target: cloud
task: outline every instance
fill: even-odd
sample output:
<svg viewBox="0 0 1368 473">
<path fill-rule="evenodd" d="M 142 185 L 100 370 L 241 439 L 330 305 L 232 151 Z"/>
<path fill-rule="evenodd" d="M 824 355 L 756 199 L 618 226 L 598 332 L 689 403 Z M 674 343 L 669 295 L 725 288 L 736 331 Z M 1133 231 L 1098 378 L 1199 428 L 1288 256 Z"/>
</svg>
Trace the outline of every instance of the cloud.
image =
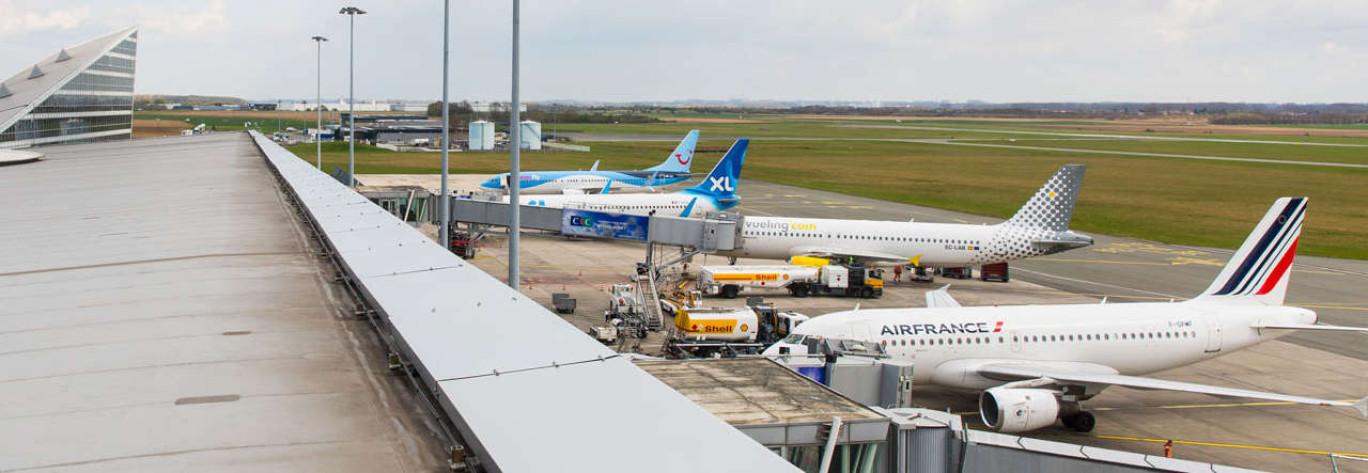
<svg viewBox="0 0 1368 473">
<path fill-rule="evenodd" d="M 1321 51 L 1327 54 L 1338 54 L 1348 52 L 1347 48 L 1337 43 L 1333 42 L 1325 42 L 1320 45 L 1319 48 Z"/>
<path fill-rule="evenodd" d="M 136 17 L 144 29 L 164 33 L 169 36 L 204 37 L 226 33 L 228 29 L 228 22 L 225 15 L 226 3 L 222 0 L 215 0 L 208 3 L 207 9 L 199 10 L 169 9 L 165 7 L 148 7 L 142 4 L 135 7 Z"/>
<path fill-rule="evenodd" d="M 79 27 L 83 21 L 91 16 L 91 9 L 85 6 L 58 10 L 52 10 L 42 13 L 26 11 L 22 7 L 16 6 L 12 0 L 0 0 L 0 35 L 19 34 L 52 29 L 71 29 Z"/>
</svg>

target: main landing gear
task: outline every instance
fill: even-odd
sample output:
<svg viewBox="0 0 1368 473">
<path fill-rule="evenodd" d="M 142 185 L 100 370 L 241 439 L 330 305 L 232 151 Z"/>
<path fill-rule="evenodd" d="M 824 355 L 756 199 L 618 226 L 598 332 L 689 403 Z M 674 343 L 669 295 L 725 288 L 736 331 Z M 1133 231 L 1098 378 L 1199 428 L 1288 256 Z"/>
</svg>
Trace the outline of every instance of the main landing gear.
<svg viewBox="0 0 1368 473">
<path fill-rule="evenodd" d="M 1092 413 L 1085 411 L 1079 411 L 1075 413 L 1062 416 L 1060 418 L 1064 426 L 1079 432 L 1090 432 L 1095 427 L 1096 421 L 1095 417 Z"/>
</svg>

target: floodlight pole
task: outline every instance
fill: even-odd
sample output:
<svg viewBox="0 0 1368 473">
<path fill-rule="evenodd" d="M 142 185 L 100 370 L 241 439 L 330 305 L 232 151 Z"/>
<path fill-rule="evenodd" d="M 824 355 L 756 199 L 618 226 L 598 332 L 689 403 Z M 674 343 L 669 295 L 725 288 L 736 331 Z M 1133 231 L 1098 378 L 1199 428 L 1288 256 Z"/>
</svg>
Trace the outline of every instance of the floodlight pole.
<svg viewBox="0 0 1368 473">
<path fill-rule="evenodd" d="M 317 43 L 317 59 L 316 90 L 317 96 L 316 109 L 317 121 L 315 139 L 317 147 L 316 160 L 317 168 L 321 171 L 321 138 L 322 114 L 321 91 L 321 43 L 329 40 L 325 37 L 321 36 L 313 36 L 312 39 Z"/>
<path fill-rule="evenodd" d="M 355 110 L 354 104 L 354 19 L 356 15 L 364 14 L 367 12 L 355 7 L 345 7 L 339 13 L 349 15 L 349 125 L 349 160 L 348 187 L 355 187 L 355 141 L 354 128 L 355 124 L 354 115 Z"/>
<path fill-rule="evenodd" d="M 448 187 L 450 130 L 449 103 L 448 93 L 449 85 L 449 6 L 450 0 L 444 0 L 443 33 L 443 40 L 442 101 L 442 115 L 441 186 L 441 196 L 439 201 L 440 223 L 439 237 L 442 247 L 449 250 L 451 241 L 450 228 L 449 193 Z"/>
<path fill-rule="evenodd" d="M 509 276 L 508 285 L 518 291 L 520 286 L 519 275 L 520 209 L 520 143 L 519 52 L 520 0 L 513 0 L 512 29 L 512 70 L 511 74 L 512 84 L 510 115 L 510 147 L 511 151 L 509 187 L 511 212 L 509 230 Z"/>
</svg>

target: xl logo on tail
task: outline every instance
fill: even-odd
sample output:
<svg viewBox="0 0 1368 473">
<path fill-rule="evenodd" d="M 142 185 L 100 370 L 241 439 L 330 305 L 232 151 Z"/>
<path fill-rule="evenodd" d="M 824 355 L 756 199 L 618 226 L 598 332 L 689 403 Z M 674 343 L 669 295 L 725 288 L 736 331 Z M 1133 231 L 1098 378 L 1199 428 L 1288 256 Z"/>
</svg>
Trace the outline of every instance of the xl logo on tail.
<svg viewBox="0 0 1368 473">
<path fill-rule="evenodd" d="M 733 192 L 735 191 L 730 181 L 730 176 L 721 176 L 719 177 L 709 177 L 711 184 L 710 191 Z"/>
</svg>

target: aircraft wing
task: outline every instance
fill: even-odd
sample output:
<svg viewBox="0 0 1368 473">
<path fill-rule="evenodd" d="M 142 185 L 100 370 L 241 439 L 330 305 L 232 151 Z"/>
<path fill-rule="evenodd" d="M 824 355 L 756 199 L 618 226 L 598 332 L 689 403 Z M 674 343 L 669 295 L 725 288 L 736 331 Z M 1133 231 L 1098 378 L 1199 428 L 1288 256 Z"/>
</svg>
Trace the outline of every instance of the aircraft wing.
<svg viewBox="0 0 1368 473">
<path fill-rule="evenodd" d="M 790 252 L 790 256 L 809 256 L 833 259 L 847 257 L 852 257 L 870 261 L 896 263 L 902 264 L 910 262 L 915 265 L 919 263 L 920 255 L 913 259 L 889 253 L 866 250 L 858 250 L 843 248 L 811 246 L 801 246 L 793 248 Z"/>
<path fill-rule="evenodd" d="M 1330 331 L 1348 331 L 1364 333 L 1368 333 L 1368 328 L 1314 324 L 1255 324 L 1251 328 L 1260 329 L 1287 330 L 1307 330 Z"/>
<path fill-rule="evenodd" d="M 950 285 L 946 285 L 938 289 L 926 292 L 925 296 L 928 308 L 942 307 L 961 307 L 961 304 L 951 296 L 948 292 Z"/>
<path fill-rule="evenodd" d="M 979 374 L 992 379 L 1046 380 L 1063 385 L 1078 384 L 1123 386 L 1137 389 L 1179 391 L 1229 397 L 1235 397 L 1324 406 L 1341 406 L 1354 408 L 1363 416 L 1368 417 L 1368 397 L 1352 402 L 1320 399 L 1307 397 L 1173 381 L 1115 374 L 1097 373 L 1075 370 L 1066 370 L 1052 367 L 1028 364 L 1003 364 L 984 364 L 976 369 Z"/>
</svg>

